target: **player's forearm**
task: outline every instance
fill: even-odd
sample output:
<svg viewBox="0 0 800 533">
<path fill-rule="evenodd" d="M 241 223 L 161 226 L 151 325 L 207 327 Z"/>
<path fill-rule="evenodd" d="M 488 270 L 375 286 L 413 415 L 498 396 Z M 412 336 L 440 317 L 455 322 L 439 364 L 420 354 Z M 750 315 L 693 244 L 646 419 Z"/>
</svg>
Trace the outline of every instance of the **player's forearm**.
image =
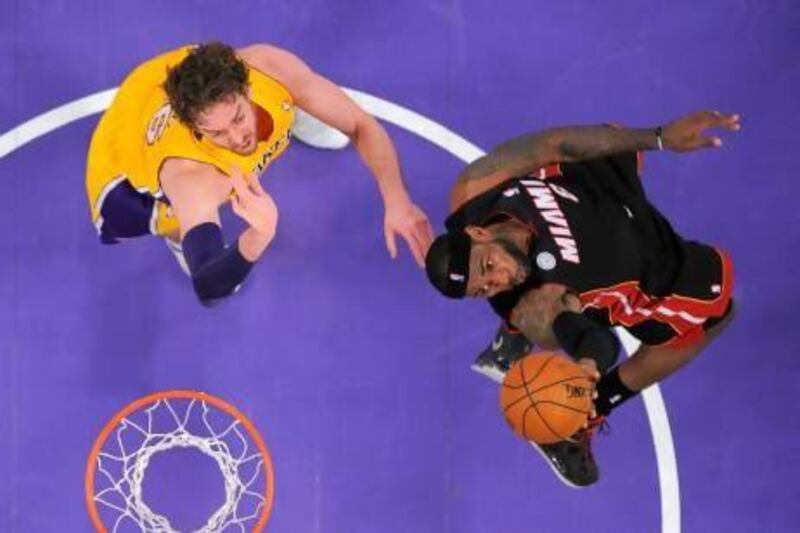
<svg viewBox="0 0 800 533">
<path fill-rule="evenodd" d="M 251 226 L 241 233 L 238 239 L 238 243 L 239 251 L 244 259 L 252 263 L 257 261 L 269 246 L 275 235 L 266 235 L 258 231 Z"/>
<path fill-rule="evenodd" d="M 571 162 L 597 158 L 622 153 L 659 149 L 657 128 L 624 128 L 604 125 L 600 126 L 567 127 L 553 130 L 558 162 Z"/>
<path fill-rule="evenodd" d="M 409 196 L 402 179 L 397 153 L 392 142 L 384 128 L 372 117 L 368 117 L 359 124 L 353 137 L 354 145 L 360 156 L 372 173 L 379 189 L 385 205 L 398 201 L 409 201 Z"/>
<path fill-rule="evenodd" d="M 201 303 L 208 305 L 235 292 L 236 288 L 242 283 L 251 270 L 253 262 L 243 255 L 239 243 L 226 247 L 221 230 L 218 224 L 211 222 L 205 222 L 192 227 L 185 233 L 182 243 L 185 257 L 191 273 L 192 283 L 196 294 Z"/>
<path fill-rule="evenodd" d="M 520 136 L 503 143 L 484 156 L 470 164 L 460 176 L 460 181 L 465 182 L 495 176 L 499 173 L 509 176 L 519 176 L 528 174 L 548 164 L 586 160 L 620 153 L 658 149 L 656 129 L 631 129 L 605 126 L 575 126 L 556 128 Z"/>
</svg>

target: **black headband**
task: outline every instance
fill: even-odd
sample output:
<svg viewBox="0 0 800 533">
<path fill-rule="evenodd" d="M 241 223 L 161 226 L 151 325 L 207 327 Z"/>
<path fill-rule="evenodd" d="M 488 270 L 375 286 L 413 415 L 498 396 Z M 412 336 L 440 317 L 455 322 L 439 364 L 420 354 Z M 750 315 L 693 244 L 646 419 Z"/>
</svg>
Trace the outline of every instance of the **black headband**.
<svg viewBox="0 0 800 533">
<path fill-rule="evenodd" d="M 462 231 L 444 233 L 436 238 L 430 248 L 426 257 L 426 272 L 431 283 L 444 295 L 451 298 L 464 298 L 469 278 L 469 260 L 472 243 L 471 237 Z"/>
</svg>

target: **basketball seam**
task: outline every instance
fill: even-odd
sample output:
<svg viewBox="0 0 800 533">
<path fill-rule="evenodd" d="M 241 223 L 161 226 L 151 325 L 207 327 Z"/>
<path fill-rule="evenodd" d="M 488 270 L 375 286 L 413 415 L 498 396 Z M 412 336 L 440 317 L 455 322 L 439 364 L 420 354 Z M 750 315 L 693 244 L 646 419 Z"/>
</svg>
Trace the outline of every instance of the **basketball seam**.
<svg viewBox="0 0 800 533">
<path fill-rule="evenodd" d="M 566 440 L 566 437 L 561 436 L 558 432 L 555 431 L 542 414 L 539 410 L 536 403 L 532 401 L 531 406 L 535 411 L 539 418 L 551 433 L 559 440 Z M 524 425 L 528 410 L 525 411 L 523 418 L 523 425 Z M 528 438 L 527 433 L 525 433 L 525 438 L 529 440 L 534 440 Z"/>
<path fill-rule="evenodd" d="M 549 400 L 543 400 L 535 402 L 534 401 L 534 405 L 545 404 L 558 406 L 570 411 L 577 412 L 582 414 L 586 414 L 588 415 L 590 411 L 584 411 L 555 401 Z"/>
<path fill-rule="evenodd" d="M 534 382 L 544 371 L 549 363 L 556 358 L 556 355 L 551 355 L 541 366 L 529 382 L 525 377 L 524 363 L 520 361 L 520 373 L 526 394 L 530 402 L 531 406 L 535 411 L 537 415 L 552 434 L 557 438 L 561 440 L 564 440 L 550 425 L 542 415 L 536 405 L 536 402 L 528 388 L 528 384 Z M 523 424 L 523 435 L 529 440 L 525 430 L 526 420 L 530 408 L 527 408 L 523 414 L 522 420 Z"/>
<path fill-rule="evenodd" d="M 553 386 L 565 383 L 573 380 L 580 379 L 589 380 L 583 374 L 579 376 L 575 376 L 561 379 L 557 381 L 552 382 L 542 386 L 540 388 L 530 391 L 534 394 Z"/>
<path fill-rule="evenodd" d="M 563 436 L 553 428 L 539 410 L 538 405 L 555 405 L 570 411 L 586 415 L 590 412 L 573 408 L 558 402 L 547 400 L 536 401 L 533 395 L 552 386 L 578 379 L 586 379 L 584 375 L 571 376 L 543 386 L 537 389 L 531 390 L 528 386 L 536 381 L 537 378 L 543 373 L 547 366 L 557 355 L 553 354 L 542 364 L 531 379 L 526 379 L 525 374 L 525 365 L 521 360 L 519 363 L 519 371 L 522 382 L 521 385 L 509 386 L 504 382 L 503 387 L 512 390 L 517 390 L 521 388 L 525 389 L 525 395 L 518 398 L 506 405 L 502 412 L 507 415 L 509 410 L 527 398 L 530 404 L 522 414 L 522 434 L 526 439 L 531 440 L 527 433 L 527 417 L 532 407 L 539 418 L 551 434 L 560 440 L 566 440 L 570 436 Z"/>
</svg>

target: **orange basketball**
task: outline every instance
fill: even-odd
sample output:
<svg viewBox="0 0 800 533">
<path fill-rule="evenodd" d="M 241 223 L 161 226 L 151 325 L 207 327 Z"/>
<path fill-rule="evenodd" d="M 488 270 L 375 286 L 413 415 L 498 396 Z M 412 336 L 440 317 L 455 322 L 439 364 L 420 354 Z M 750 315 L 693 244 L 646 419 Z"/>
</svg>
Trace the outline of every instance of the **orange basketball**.
<svg viewBox="0 0 800 533">
<path fill-rule="evenodd" d="M 550 352 L 541 352 L 534 354 L 530 354 L 516 361 L 506 374 L 500 393 L 500 403 L 507 422 L 517 435 L 540 444 L 547 444 L 567 439 L 580 429 L 586 421 L 591 409 L 591 384 L 578 365 L 563 354 Z"/>
</svg>

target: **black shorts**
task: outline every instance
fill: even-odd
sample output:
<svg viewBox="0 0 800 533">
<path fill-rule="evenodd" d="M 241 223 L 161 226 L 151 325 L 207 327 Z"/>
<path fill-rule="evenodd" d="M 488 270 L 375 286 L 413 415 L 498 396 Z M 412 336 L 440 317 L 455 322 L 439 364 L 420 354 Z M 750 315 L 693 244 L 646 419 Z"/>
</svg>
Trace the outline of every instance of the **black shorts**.
<svg viewBox="0 0 800 533">
<path fill-rule="evenodd" d="M 611 326 L 621 325 L 644 344 L 655 346 L 685 347 L 701 341 L 705 332 L 725 318 L 732 310 L 733 266 L 729 255 L 722 250 L 696 242 L 685 242 L 682 262 L 669 293 L 662 297 L 647 296 L 636 281 L 581 294 L 585 313 L 603 324 Z"/>
</svg>

